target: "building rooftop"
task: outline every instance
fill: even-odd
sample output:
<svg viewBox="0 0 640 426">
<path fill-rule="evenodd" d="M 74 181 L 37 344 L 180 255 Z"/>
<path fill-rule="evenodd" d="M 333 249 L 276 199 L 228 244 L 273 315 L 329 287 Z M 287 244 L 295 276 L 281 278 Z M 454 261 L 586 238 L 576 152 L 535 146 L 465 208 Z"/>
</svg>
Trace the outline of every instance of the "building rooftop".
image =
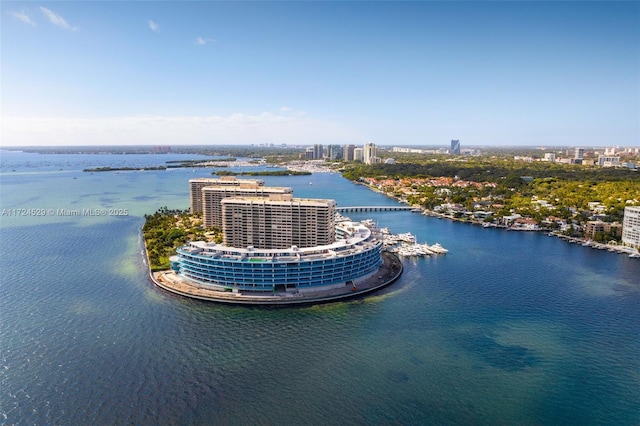
<svg viewBox="0 0 640 426">
<path fill-rule="evenodd" d="M 248 196 L 230 197 L 222 199 L 220 203 L 224 204 L 245 201 L 254 204 L 276 204 L 280 203 L 286 205 L 311 205 L 315 206 L 322 205 L 334 205 L 336 204 L 335 200 L 327 199 L 295 198 L 290 194 L 269 194 L 269 197 L 260 197 Z"/>
<path fill-rule="evenodd" d="M 285 262 L 306 259 L 313 260 L 317 259 L 344 256 L 371 248 L 380 242 L 372 236 L 371 230 L 358 222 L 342 222 L 335 226 L 343 232 L 343 237 L 331 244 L 306 248 L 301 248 L 294 246 L 283 249 L 257 249 L 251 246 L 244 248 L 231 247 L 223 244 L 210 243 L 203 241 L 191 242 L 181 248 L 183 252 L 218 258 L 252 261 L 276 261 Z"/>
</svg>

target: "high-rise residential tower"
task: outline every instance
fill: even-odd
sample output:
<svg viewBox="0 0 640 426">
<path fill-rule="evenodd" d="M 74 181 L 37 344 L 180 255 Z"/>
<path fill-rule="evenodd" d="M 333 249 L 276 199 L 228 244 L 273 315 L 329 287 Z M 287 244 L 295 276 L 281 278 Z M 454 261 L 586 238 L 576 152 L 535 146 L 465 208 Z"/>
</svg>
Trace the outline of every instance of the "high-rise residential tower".
<svg viewBox="0 0 640 426">
<path fill-rule="evenodd" d="M 324 157 L 324 152 L 323 145 L 321 144 L 314 144 L 313 149 L 314 150 L 313 159 L 323 159 Z"/>
<path fill-rule="evenodd" d="M 234 176 L 224 176 L 220 178 L 198 178 L 189 180 L 190 192 L 190 210 L 192 214 L 197 213 L 203 213 L 202 194 L 202 189 L 206 186 L 237 186 L 251 184 L 258 186 L 264 186 L 264 180 L 250 179 L 238 179 Z"/>
<path fill-rule="evenodd" d="M 363 161 L 367 164 L 371 164 L 375 163 L 375 160 L 377 156 L 377 149 L 376 145 L 370 142 L 368 142 L 364 144 L 363 149 Z"/>
<path fill-rule="evenodd" d="M 232 197 L 263 197 L 267 198 L 272 195 L 293 194 L 293 189 L 284 187 L 272 187 L 260 186 L 247 179 L 247 183 L 235 186 L 206 186 L 202 188 L 203 223 L 204 227 L 220 227 L 223 225 L 221 200 Z"/>
<path fill-rule="evenodd" d="M 268 197 L 248 197 L 226 198 L 221 201 L 223 220 L 222 226 L 224 243 L 229 246 L 239 248 L 245 248 L 249 246 L 261 249 L 274 249 L 289 248 L 293 246 L 304 248 L 331 244 L 335 242 L 335 210 L 336 204 L 334 200 L 293 198 L 292 194 L 272 194 Z"/>
<path fill-rule="evenodd" d="M 345 145 L 343 149 L 343 158 L 347 161 L 354 161 L 354 152 L 355 146 L 353 145 Z"/>
<path fill-rule="evenodd" d="M 341 146 L 339 145 L 328 145 L 327 148 L 327 157 L 332 160 L 340 159 L 343 158 L 343 150 Z"/>
<path fill-rule="evenodd" d="M 622 234 L 622 240 L 623 244 L 640 249 L 640 206 L 636 206 L 634 207 L 625 207 Z"/>
</svg>

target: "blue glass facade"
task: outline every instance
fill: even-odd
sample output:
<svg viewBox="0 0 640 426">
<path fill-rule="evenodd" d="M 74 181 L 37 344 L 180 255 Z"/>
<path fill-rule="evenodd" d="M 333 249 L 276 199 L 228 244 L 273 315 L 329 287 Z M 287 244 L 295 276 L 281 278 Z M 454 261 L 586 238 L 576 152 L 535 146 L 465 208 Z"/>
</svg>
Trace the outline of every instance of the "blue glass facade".
<svg viewBox="0 0 640 426">
<path fill-rule="evenodd" d="M 180 275 L 201 285 L 227 289 L 235 289 L 245 291 L 272 291 L 280 287 L 304 290 L 348 283 L 375 272 L 382 263 L 381 253 L 382 243 L 374 240 L 352 246 L 336 247 L 306 254 L 302 253 L 298 256 L 279 256 L 265 257 L 263 253 L 256 253 L 256 256 L 238 255 L 229 248 L 225 251 L 218 249 L 208 251 L 188 246 L 178 249 L 177 269 Z"/>
</svg>

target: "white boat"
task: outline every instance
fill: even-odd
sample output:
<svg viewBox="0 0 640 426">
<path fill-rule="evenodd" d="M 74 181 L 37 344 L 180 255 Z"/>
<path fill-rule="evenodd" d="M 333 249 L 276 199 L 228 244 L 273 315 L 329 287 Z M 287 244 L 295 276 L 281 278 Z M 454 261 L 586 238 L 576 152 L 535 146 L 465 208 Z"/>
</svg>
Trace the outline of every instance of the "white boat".
<svg viewBox="0 0 640 426">
<path fill-rule="evenodd" d="M 414 246 L 416 251 L 421 254 L 424 255 L 431 255 L 436 253 L 431 249 L 429 245 L 425 244 L 415 244 Z"/>
<path fill-rule="evenodd" d="M 434 252 L 439 254 L 443 254 L 448 253 L 448 250 L 440 245 L 439 243 L 436 243 L 428 248 Z"/>
<path fill-rule="evenodd" d="M 405 233 L 402 233 L 397 235 L 398 240 L 399 240 L 410 243 L 415 243 L 416 241 L 416 237 L 412 234 L 409 232 Z"/>
<path fill-rule="evenodd" d="M 415 256 L 416 254 L 413 250 L 407 247 L 400 247 L 398 248 L 397 249 L 397 254 L 403 257 L 406 257 Z"/>
<path fill-rule="evenodd" d="M 372 228 L 376 226 L 376 225 L 373 219 L 365 219 L 360 221 L 360 223 L 361 223 L 369 228 Z"/>
</svg>

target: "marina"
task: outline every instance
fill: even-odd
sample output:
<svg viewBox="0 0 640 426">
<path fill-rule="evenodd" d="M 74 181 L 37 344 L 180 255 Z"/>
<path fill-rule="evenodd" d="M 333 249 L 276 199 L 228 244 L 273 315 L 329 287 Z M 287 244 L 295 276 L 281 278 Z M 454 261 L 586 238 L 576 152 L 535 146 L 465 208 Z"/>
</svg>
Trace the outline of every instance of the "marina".
<svg viewBox="0 0 640 426">
<path fill-rule="evenodd" d="M 378 238 L 382 240 L 384 250 L 396 254 L 401 257 L 414 257 L 435 255 L 448 253 L 448 250 L 438 243 L 431 245 L 424 243 L 418 243 L 416 236 L 409 232 L 396 234 L 392 234 L 388 227 L 379 228 L 375 221 L 371 219 L 365 219 L 360 222 L 369 228 Z M 343 216 L 340 220 L 347 220 Z"/>
</svg>

